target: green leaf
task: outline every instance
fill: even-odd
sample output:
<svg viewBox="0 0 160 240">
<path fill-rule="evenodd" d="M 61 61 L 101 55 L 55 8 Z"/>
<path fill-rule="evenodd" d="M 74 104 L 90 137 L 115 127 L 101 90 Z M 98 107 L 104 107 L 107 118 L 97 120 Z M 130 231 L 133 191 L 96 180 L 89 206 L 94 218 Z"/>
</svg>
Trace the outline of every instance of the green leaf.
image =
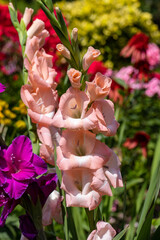
<svg viewBox="0 0 160 240">
<path fill-rule="evenodd" d="M 15 10 L 10 6 L 9 7 L 8 5 L 9 9 L 11 20 L 14 26 L 17 31 L 19 30 L 20 26 L 19 22 L 17 18 L 17 14 Z"/>
<path fill-rule="evenodd" d="M 66 37 L 66 39 L 67 37 L 69 42 L 68 33 L 67 27 L 62 14 L 60 9 L 57 7 L 56 6 L 56 11 L 58 20 L 61 26 L 62 31 Z"/>
<path fill-rule="evenodd" d="M 126 89 L 128 89 L 128 85 L 121 79 L 117 78 L 114 78 L 115 83 L 116 82 L 121 86 Z"/>
<path fill-rule="evenodd" d="M 53 12 L 52 14 L 46 7 L 41 0 L 36 0 L 40 5 L 40 6 L 46 15 L 52 23 L 52 25 L 53 25 L 60 29 L 60 26 Z"/>
<path fill-rule="evenodd" d="M 128 227 L 123 230 L 117 235 L 115 235 L 117 236 L 112 239 L 114 240 L 119 240 L 124 236 L 127 231 L 129 227 Z"/>
<path fill-rule="evenodd" d="M 143 224 L 143 225 L 140 232 L 139 233 L 138 238 L 137 236 L 137 240 L 145 240 L 143 239 L 148 240 L 150 240 L 150 235 L 151 225 L 154 209 L 155 205 L 153 205 L 146 218 L 144 223 Z"/>
<path fill-rule="evenodd" d="M 154 233 L 151 239 L 152 240 L 159 240 L 160 234 L 160 226 L 159 226 Z"/>
<path fill-rule="evenodd" d="M 52 0 L 42 0 L 51 12 L 53 12 L 53 5 Z"/>
<path fill-rule="evenodd" d="M 137 237 L 134 239 L 138 240 L 136 239 L 138 238 L 144 223 L 149 210 L 151 208 L 152 204 L 154 204 L 157 198 L 158 192 L 159 194 L 160 184 L 160 153 L 159 155 L 160 149 L 160 134 L 157 142 L 154 156 L 152 165 L 151 174 L 151 178 L 149 188 L 147 194 L 142 211 L 138 227 L 137 232 Z"/>
</svg>

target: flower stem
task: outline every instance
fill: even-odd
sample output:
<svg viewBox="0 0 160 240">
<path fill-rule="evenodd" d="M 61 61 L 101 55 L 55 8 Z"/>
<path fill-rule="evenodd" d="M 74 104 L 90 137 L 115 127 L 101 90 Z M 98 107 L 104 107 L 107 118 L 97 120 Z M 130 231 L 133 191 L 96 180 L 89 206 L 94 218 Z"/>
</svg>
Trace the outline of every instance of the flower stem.
<svg viewBox="0 0 160 240">
<path fill-rule="evenodd" d="M 85 209 L 88 219 L 90 230 L 91 231 L 92 231 L 96 228 L 96 224 L 94 218 L 94 210 L 89 211 L 88 208 L 85 208 Z"/>
</svg>

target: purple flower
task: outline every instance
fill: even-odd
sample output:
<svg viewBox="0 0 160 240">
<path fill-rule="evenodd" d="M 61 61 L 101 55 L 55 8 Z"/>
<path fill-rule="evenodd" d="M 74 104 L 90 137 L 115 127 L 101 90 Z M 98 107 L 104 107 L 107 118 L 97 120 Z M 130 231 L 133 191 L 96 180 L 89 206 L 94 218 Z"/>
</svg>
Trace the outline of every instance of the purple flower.
<svg viewBox="0 0 160 240">
<path fill-rule="evenodd" d="M 27 239 L 32 240 L 36 239 L 36 237 L 38 233 L 36 229 L 32 220 L 28 214 L 27 215 L 23 215 L 19 217 L 20 221 L 20 228 L 23 234 Z"/>
<path fill-rule="evenodd" d="M 44 174 L 47 170 L 47 166 L 45 162 L 38 156 L 32 152 L 32 145 L 30 139 L 27 137 L 22 135 L 14 139 L 11 145 L 6 149 L 0 149 L 0 172 L 1 170 L 0 178 L 0 182 L 3 187 L 4 191 L 8 194 L 10 198 L 18 199 L 23 195 L 32 179 L 39 175 Z"/>
<path fill-rule="evenodd" d="M 30 184 L 27 190 L 27 192 L 31 197 L 35 205 L 36 203 L 39 197 L 42 207 L 43 207 L 47 199 L 51 192 L 53 192 L 56 188 L 57 183 L 58 179 L 57 174 L 53 173 L 51 173 L 49 174 L 41 177 L 35 180 L 31 183 Z"/>
<path fill-rule="evenodd" d="M 33 182 L 29 184 L 29 186 L 26 192 L 26 193 L 30 195 L 33 203 L 34 205 L 33 211 L 35 210 L 36 213 L 40 211 L 42 210 L 40 209 L 35 209 L 40 205 L 37 205 L 38 198 L 40 200 L 41 206 L 42 207 L 43 207 L 47 199 L 51 192 L 52 192 L 55 190 L 57 182 L 58 179 L 56 174 L 54 173 L 52 173 L 45 176 L 43 176 L 37 179 L 33 180 Z M 36 224 L 34 225 L 35 222 L 41 225 L 42 225 L 42 218 L 40 222 L 39 219 L 40 221 L 39 217 L 37 220 L 37 214 L 34 214 L 32 211 L 31 213 L 21 216 L 20 217 L 20 228 L 23 235 L 30 240 L 36 239 L 38 232 L 35 226 Z M 28 215 L 32 215 L 32 219 L 30 216 Z"/>
<path fill-rule="evenodd" d="M 6 88 L 1 82 L 0 85 L 0 93 L 4 92 Z"/>
</svg>

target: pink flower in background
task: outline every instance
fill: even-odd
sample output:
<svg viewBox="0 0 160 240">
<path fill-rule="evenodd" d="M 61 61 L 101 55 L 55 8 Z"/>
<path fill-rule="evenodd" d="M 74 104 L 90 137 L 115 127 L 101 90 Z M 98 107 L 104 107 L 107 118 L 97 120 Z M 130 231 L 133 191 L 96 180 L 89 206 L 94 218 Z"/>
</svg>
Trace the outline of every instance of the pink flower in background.
<svg viewBox="0 0 160 240">
<path fill-rule="evenodd" d="M 105 98 L 109 93 L 112 81 L 112 79 L 107 77 L 108 76 L 103 75 L 99 72 L 97 73 L 96 74 L 94 80 L 91 82 L 86 82 L 86 92 L 90 99 L 90 102 L 93 102 L 94 100 L 101 99 Z"/>
<path fill-rule="evenodd" d="M 4 92 L 6 88 L 1 82 L 0 85 L 0 93 Z"/>
<path fill-rule="evenodd" d="M 138 72 L 138 70 L 132 66 L 128 66 L 126 67 L 122 67 L 115 75 L 115 77 L 120 79 L 124 80 L 127 85 L 131 84 L 130 83 L 130 81 L 135 81 L 135 79 L 136 81 L 135 76 L 137 76 Z"/>
<path fill-rule="evenodd" d="M 127 67 L 122 67 L 115 75 L 116 78 L 120 78 L 121 79 L 127 84 L 129 88 L 134 89 L 143 89 L 144 85 L 143 80 L 142 82 L 139 78 L 139 70 L 133 67 L 134 66 L 129 66 Z"/>
<path fill-rule="evenodd" d="M 144 87 L 146 90 L 145 89 L 145 94 L 149 97 L 153 97 L 156 93 L 160 99 L 160 80 L 157 78 L 153 78 L 147 83 L 145 83 Z"/>
<path fill-rule="evenodd" d="M 66 171 L 63 172 L 61 188 L 65 190 L 66 192 L 66 201 L 67 207 L 73 206 L 78 207 L 90 208 L 89 209 L 89 210 L 93 210 L 94 209 L 100 204 L 101 200 L 101 195 L 96 191 L 92 189 L 91 185 L 92 177 L 93 177 L 92 172 L 90 169 L 86 169 L 80 168 L 78 169 L 77 169 Z"/>
<path fill-rule="evenodd" d="M 94 48 L 90 46 L 91 47 L 88 47 L 87 53 L 84 55 L 82 63 L 83 69 L 85 71 L 87 71 L 90 66 L 94 61 L 94 59 L 95 61 L 97 57 L 101 54 L 99 50 L 95 49 Z"/>
<path fill-rule="evenodd" d="M 86 130 L 91 129 L 93 129 L 96 123 L 97 119 L 94 112 L 91 108 L 87 111 L 87 108 L 90 101 L 86 93 L 75 88 L 70 87 L 61 97 L 60 99 L 58 111 L 56 113 L 53 120 L 53 125 L 56 127 L 66 128 L 73 129 L 78 129 L 82 128 Z"/>
<path fill-rule="evenodd" d="M 112 240 L 115 235 L 116 235 L 116 231 L 113 228 L 109 223 L 103 221 L 99 221 L 99 223 L 98 221 L 96 225 L 97 229 L 98 230 L 93 230 L 89 236 L 88 236 L 87 240 Z"/>
<path fill-rule="evenodd" d="M 93 130 L 96 133 L 100 132 L 106 136 L 111 136 L 115 135 L 119 126 L 119 123 L 115 120 L 114 113 L 114 104 L 111 102 L 113 101 L 102 99 L 104 100 L 98 100 L 92 103 L 94 104 L 91 105 L 91 109 L 94 109 L 97 119 L 97 124 Z"/>
<path fill-rule="evenodd" d="M 146 51 L 146 57 L 148 62 L 152 67 L 160 63 L 160 51 L 159 47 L 155 44 L 154 43 L 150 43 L 149 42 L 148 47 Z"/>
<path fill-rule="evenodd" d="M 65 130 L 62 132 L 62 136 L 60 140 L 59 145 L 57 148 L 57 164 L 60 170 L 69 170 L 73 168 L 80 168 L 97 169 L 102 167 L 109 160 L 112 153 L 112 151 L 108 146 L 96 139 L 96 136 L 92 133 L 88 131 L 81 130 L 77 131 L 69 130 Z"/>
</svg>

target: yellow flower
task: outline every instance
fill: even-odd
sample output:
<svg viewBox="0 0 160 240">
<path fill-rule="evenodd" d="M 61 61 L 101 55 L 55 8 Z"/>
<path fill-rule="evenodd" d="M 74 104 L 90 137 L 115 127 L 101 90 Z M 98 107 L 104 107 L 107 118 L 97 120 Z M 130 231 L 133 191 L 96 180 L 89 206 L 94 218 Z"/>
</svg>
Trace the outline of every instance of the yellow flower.
<svg viewBox="0 0 160 240">
<path fill-rule="evenodd" d="M 4 112 L 5 116 L 11 119 L 12 119 L 16 118 L 16 114 L 12 113 L 9 109 L 5 109 Z"/>
<path fill-rule="evenodd" d="M 26 128 L 26 124 L 23 120 L 19 120 L 15 122 L 14 127 L 18 129 L 22 129 Z"/>
</svg>

